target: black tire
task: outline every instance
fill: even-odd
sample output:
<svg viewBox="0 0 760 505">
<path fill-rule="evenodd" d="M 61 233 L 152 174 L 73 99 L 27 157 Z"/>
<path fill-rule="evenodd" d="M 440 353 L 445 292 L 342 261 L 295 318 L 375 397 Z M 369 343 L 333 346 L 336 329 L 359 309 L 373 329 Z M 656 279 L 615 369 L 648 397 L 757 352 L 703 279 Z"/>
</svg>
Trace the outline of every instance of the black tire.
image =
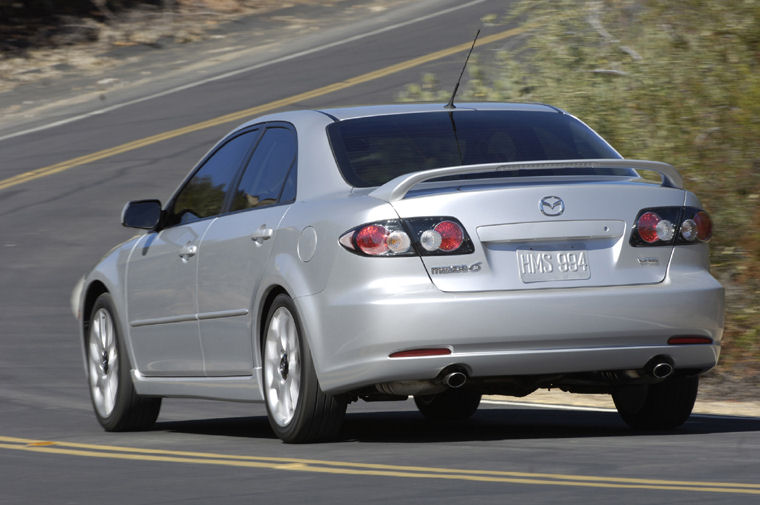
<svg viewBox="0 0 760 505">
<path fill-rule="evenodd" d="M 481 398 L 481 393 L 472 391 L 459 389 L 452 389 L 442 393 L 431 395 L 418 395 L 414 397 L 415 404 L 421 413 L 428 419 L 438 421 L 454 421 L 468 419 L 475 413 L 479 405 Z"/>
<path fill-rule="evenodd" d="M 692 411 L 697 395 L 699 380 L 698 376 L 672 377 L 658 384 L 623 387 L 612 394 L 615 405 L 622 419 L 632 428 L 644 430 L 667 430 L 677 428 L 687 421 Z"/>
<path fill-rule="evenodd" d="M 286 443 L 306 443 L 335 440 L 340 433 L 345 415 L 347 403 L 344 398 L 326 394 L 321 390 L 315 371 L 309 348 L 303 337 L 302 326 L 295 305 L 289 296 L 282 294 L 277 296 L 268 312 L 262 342 L 262 376 L 269 422 L 276 436 Z M 294 401 L 293 388 L 297 388 Z"/>
<path fill-rule="evenodd" d="M 159 414 L 162 398 L 143 397 L 136 394 L 130 374 L 131 366 L 122 337 L 121 327 L 113 301 L 109 293 L 103 293 L 96 299 L 91 312 L 85 338 L 88 383 L 93 409 L 97 419 L 106 431 L 125 431 L 145 429 L 153 425 Z M 111 393 L 115 388 L 115 396 Z"/>
</svg>

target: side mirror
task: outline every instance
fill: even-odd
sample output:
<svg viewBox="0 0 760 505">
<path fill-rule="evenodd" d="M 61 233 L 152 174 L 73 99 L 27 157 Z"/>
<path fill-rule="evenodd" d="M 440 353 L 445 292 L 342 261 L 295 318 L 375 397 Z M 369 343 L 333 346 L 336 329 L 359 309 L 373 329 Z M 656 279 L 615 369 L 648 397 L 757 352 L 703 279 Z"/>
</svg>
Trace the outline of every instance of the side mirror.
<svg viewBox="0 0 760 505">
<path fill-rule="evenodd" d="M 159 200 L 140 200 L 127 202 L 122 211 L 121 220 L 122 225 L 126 227 L 145 229 L 154 229 L 159 222 L 161 217 L 161 204 Z"/>
</svg>

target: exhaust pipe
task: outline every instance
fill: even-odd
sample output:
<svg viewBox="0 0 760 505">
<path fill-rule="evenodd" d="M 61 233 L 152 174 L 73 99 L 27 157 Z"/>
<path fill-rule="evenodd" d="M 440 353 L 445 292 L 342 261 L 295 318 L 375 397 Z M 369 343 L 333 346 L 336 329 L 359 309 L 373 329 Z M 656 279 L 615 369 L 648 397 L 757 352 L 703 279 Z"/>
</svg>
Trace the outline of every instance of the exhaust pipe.
<svg viewBox="0 0 760 505">
<path fill-rule="evenodd" d="M 672 374 L 674 370 L 672 364 L 668 362 L 656 362 L 651 368 L 651 375 L 655 378 L 659 380 L 663 380 L 667 378 Z"/>
<path fill-rule="evenodd" d="M 674 373 L 674 366 L 672 358 L 666 355 L 660 355 L 654 357 L 644 366 L 643 370 L 645 374 L 659 381 L 665 380 Z"/>
<path fill-rule="evenodd" d="M 462 371 L 457 369 L 444 374 L 442 378 L 442 382 L 447 386 L 452 389 L 456 389 L 460 388 L 465 385 L 468 379 L 467 374 Z"/>
</svg>

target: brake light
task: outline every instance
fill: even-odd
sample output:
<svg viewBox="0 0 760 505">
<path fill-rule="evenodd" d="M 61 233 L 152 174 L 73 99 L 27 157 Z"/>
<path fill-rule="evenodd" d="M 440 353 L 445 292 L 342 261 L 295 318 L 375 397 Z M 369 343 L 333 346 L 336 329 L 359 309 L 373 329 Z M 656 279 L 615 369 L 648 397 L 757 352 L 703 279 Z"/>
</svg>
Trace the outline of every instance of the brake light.
<svg viewBox="0 0 760 505">
<path fill-rule="evenodd" d="M 440 234 L 441 238 L 441 243 L 439 247 L 442 251 L 454 251 L 460 247 L 463 243 L 464 233 L 461 227 L 457 224 L 451 221 L 443 221 L 435 226 L 433 230 Z"/>
<path fill-rule="evenodd" d="M 348 250 L 359 254 L 371 256 L 405 256 L 417 254 L 424 255 L 467 254 L 474 252 L 474 247 L 462 225 L 455 218 L 445 217 L 427 217 L 423 218 L 409 218 L 402 220 L 390 220 L 362 225 L 343 234 L 339 239 L 339 243 Z"/>
<path fill-rule="evenodd" d="M 379 255 L 387 252 L 389 248 L 386 242 L 388 236 L 388 232 L 386 228 L 380 225 L 369 225 L 360 229 L 356 234 L 356 245 L 363 253 L 370 255 Z"/>
<path fill-rule="evenodd" d="M 656 228 L 661 218 L 654 212 L 647 212 L 642 214 L 637 221 L 637 229 L 639 235 L 643 241 L 651 244 L 659 240 L 658 239 Z"/>
</svg>

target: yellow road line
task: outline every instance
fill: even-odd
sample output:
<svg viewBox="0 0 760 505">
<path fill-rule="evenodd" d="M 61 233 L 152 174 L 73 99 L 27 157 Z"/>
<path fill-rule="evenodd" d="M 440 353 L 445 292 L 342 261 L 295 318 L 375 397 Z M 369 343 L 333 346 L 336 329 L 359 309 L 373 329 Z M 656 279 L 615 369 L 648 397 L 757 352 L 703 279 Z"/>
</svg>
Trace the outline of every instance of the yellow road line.
<svg viewBox="0 0 760 505">
<path fill-rule="evenodd" d="M 455 480 L 500 483 L 605 488 L 703 492 L 760 495 L 760 484 L 717 482 L 679 481 L 617 477 L 460 469 L 362 463 L 292 458 L 234 455 L 185 451 L 177 451 L 65 442 L 44 441 L 0 436 L 0 449 L 16 450 L 40 453 L 115 459 L 256 468 L 318 473 L 406 478 Z"/>
<path fill-rule="evenodd" d="M 180 128 L 171 130 L 54 164 L 23 173 L 0 181 L 0 190 L 68 170 L 68 169 L 97 161 L 190 133 L 256 116 L 306 100 L 322 96 L 375 80 L 468 50 L 472 42 L 468 42 L 444 49 L 335 83 L 264 104 L 224 115 Z M 530 26 L 522 26 L 480 38 L 475 45 L 480 46 L 509 38 L 526 31 Z"/>
</svg>

